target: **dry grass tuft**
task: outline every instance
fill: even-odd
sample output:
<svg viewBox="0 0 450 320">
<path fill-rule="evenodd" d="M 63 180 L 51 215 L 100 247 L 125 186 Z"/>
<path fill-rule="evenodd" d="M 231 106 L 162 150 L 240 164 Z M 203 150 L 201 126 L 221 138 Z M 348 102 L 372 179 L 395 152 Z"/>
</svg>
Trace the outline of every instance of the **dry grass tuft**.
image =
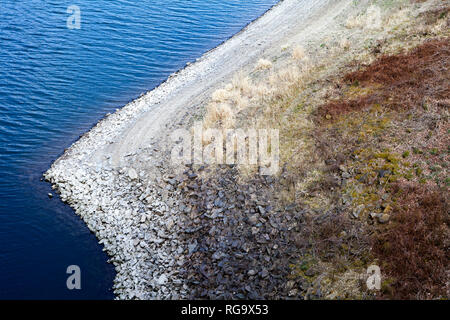
<svg viewBox="0 0 450 320">
<path fill-rule="evenodd" d="M 264 70 L 272 68 L 273 65 L 272 62 L 266 59 L 262 59 L 258 60 L 255 70 Z"/>
<path fill-rule="evenodd" d="M 349 50 L 351 45 L 350 41 L 347 39 L 345 38 L 341 40 L 339 44 L 340 48 L 345 50 Z"/>
<path fill-rule="evenodd" d="M 203 121 L 204 128 L 213 128 L 217 125 L 224 128 L 231 128 L 234 123 L 234 112 L 230 104 L 222 102 L 223 103 L 217 103 L 213 102 L 208 105 L 206 109 L 206 114 Z"/>
<path fill-rule="evenodd" d="M 351 16 L 347 19 L 345 23 L 345 27 L 350 29 L 357 28 L 362 28 L 372 30 L 381 30 L 383 27 L 383 21 L 381 9 L 375 5 L 371 5 L 364 13 L 356 16 Z"/>
<path fill-rule="evenodd" d="M 230 91 L 225 89 L 219 89 L 212 93 L 212 101 L 217 102 L 223 102 L 229 99 L 230 97 Z"/>
<path fill-rule="evenodd" d="M 403 9 L 396 12 L 389 17 L 387 21 L 387 27 L 392 28 L 393 28 L 406 23 L 410 20 L 410 11 L 407 9 Z"/>
<path fill-rule="evenodd" d="M 292 53 L 292 57 L 294 60 L 298 60 L 298 61 L 302 60 L 307 59 L 307 56 L 304 48 L 300 46 L 296 46 L 295 48 L 294 46 Z"/>
<path fill-rule="evenodd" d="M 233 89 L 237 90 L 242 96 L 250 97 L 251 99 L 253 92 L 253 85 L 249 77 L 242 72 L 238 72 L 233 78 L 232 83 Z"/>
</svg>

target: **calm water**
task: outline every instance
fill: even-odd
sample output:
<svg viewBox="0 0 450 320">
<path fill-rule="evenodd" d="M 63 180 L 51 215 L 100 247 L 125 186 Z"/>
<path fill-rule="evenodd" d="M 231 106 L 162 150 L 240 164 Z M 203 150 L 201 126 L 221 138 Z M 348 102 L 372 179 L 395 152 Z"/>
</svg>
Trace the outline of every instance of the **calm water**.
<svg viewBox="0 0 450 320">
<path fill-rule="evenodd" d="M 57 198 L 49 199 L 50 185 L 40 181 L 41 175 L 66 148 L 103 116 L 157 85 L 170 74 L 222 42 L 271 7 L 278 0 L 143 0 L 137 1 L 85 0 L 71 1 L 41 0 L 0 0 L 0 299 L 34 298 L 91 299 L 107 299 L 114 298 L 111 289 L 114 271 L 101 247 L 79 218 Z M 82 291 L 70 291 L 66 289 L 66 267 L 72 264 L 80 265 L 82 275 Z M 68 6 L 77 4 L 81 10 L 81 29 L 69 30 L 66 25 Z"/>
</svg>

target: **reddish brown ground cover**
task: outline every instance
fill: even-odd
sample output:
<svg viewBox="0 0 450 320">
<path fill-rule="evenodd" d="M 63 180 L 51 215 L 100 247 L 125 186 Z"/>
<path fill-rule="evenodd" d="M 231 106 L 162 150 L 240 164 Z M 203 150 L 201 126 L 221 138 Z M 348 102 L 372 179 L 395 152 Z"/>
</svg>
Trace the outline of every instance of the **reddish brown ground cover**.
<svg viewBox="0 0 450 320">
<path fill-rule="evenodd" d="M 399 161 L 405 168 L 412 167 L 419 179 L 399 177 L 399 181 L 389 181 L 381 186 L 366 183 L 363 187 L 375 189 L 381 194 L 387 193 L 392 201 L 389 224 L 372 223 L 368 230 L 371 238 L 373 257 L 379 262 L 384 278 L 384 292 L 378 297 L 393 299 L 425 299 L 448 298 L 449 290 L 450 235 L 449 185 L 447 169 L 450 150 L 449 140 L 448 109 L 450 105 L 450 40 L 448 39 L 427 41 L 413 50 L 396 55 L 384 55 L 379 57 L 370 65 L 347 74 L 338 85 L 340 97 L 319 107 L 314 119 L 318 124 L 316 139 L 318 148 L 323 147 L 326 152 L 320 152 L 325 159 L 335 159 L 336 164 L 343 164 L 351 169 L 363 160 L 354 161 L 352 150 L 357 147 L 380 152 L 381 145 L 391 150 L 403 150 L 403 160 Z M 359 131 L 349 126 L 349 118 L 367 117 L 374 106 L 380 106 L 380 114 L 389 114 L 389 121 L 395 121 L 395 128 L 382 127 L 378 128 L 376 123 L 372 124 L 375 134 L 368 134 L 360 141 L 351 134 Z M 425 165 L 434 170 L 438 169 L 445 182 L 436 182 L 430 178 L 425 179 L 420 165 Z M 336 174 L 339 170 L 330 170 Z"/>
<path fill-rule="evenodd" d="M 370 93 L 351 99 L 339 99 L 322 106 L 318 110 L 319 121 L 336 119 L 337 116 L 350 112 L 365 109 L 375 104 L 379 104 L 395 110 L 407 109 L 423 105 L 425 97 L 432 97 L 448 105 L 448 101 L 444 101 L 450 97 L 450 76 L 449 67 L 450 45 L 449 39 L 438 41 L 428 41 L 410 52 L 397 55 L 385 55 L 381 57 L 365 69 L 347 74 L 343 79 L 348 86 L 357 86 L 363 88 L 376 88 Z"/>
<path fill-rule="evenodd" d="M 449 203 L 445 195 L 439 190 L 430 190 L 425 186 L 397 184 L 392 192 L 399 194 L 399 199 L 396 205 L 392 223 L 387 227 L 381 228 L 380 233 L 373 238 L 373 251 L 376 256 L 383 264 L 383 269 L 387 276 L 392 278 L 392 283 L 385 286 L 383 298 L 408 299 L 422 299 L 442 297 L 447 297 L 447 290 L 449 258 Z"/>
</svg>

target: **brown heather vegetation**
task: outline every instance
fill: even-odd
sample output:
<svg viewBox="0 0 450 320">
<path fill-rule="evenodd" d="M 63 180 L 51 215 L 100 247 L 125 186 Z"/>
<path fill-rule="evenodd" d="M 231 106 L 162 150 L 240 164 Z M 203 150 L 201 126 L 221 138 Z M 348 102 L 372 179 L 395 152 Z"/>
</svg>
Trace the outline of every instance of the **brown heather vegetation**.
<svg viewBox="0 0 450 320">
<path fill-rule="evenodd" d="M 374 297 L 384 299 L 447 299 L 449 295 L 449 188 L 448 165 L 450 149 L 448 114 L 450 103 L 450 74 L 449 70 L 450 38 L 445 37 L 427 40 L 415 48 L 395 54 L 379 54 L 386 42 L 380 41 L 371 51 L 377 58 L 367 66 L 359 62 L 348 65 L 353 70 L 340 79 L 333 80 L 333 88 L 324 97 L 326 102 L 312 112 L 312 118 L 317 126 L 313 131 L 316 150 L 319 159 L 314 159 L 318 164 L 322 158 L 326 167 L 315 166 L 320 178 L 307 189 L 318 200 L 334 208 L 338 212 L 322 224 L 310 222 L 304 229 L 306 238 L 313 239 L 310 244 L 319 261 L 332 263 L 322 269 L 327 271 L 332 283 L 329 287 L 330 297 L 368 298 L 372 297 L 357 280 L 357 274 L 371 263 L 380 265 L 383 277 L 382 291 Z M 421 17 L 425 25 L 432 24 L 445 18 L 448 12 L 447 8 L 433 11 Z M 354 271 L 353 278 L 346 282 L 341 281 Z M 358 219 L 350 220 L 355 211 L 359 215 Z M 358 285 L 362 287 L 360 291 L 350 289 Z M 368 238 L 372 249 L 365 245 Z M 387 218 L 389 222 L 381 221 L 380 217 Z"/>
<path fill-rule="evenodd" d="M 349 73 L 342 79 L 342 97 L 320 107 L 315 115 L 319 127 L 316 131 L 318 147 L 322 156 L 333 163 L 328 170 L 336 173 L 342 165 L 349 169 L 349 179 L 342 191 L 344 197 L 349 196 L 354 206 L 364 206 L 363 212 L 381 215 L 386 214 L 390 219 L 389 225 L 375 223 L 368 217 L 373 226 L 366 231 L 371 234 L 372 254 L 375 260 L 379 262 L 384 273 L 383 291 L 379 298 L 400 299 L 431 299 L 448 297 L 449 237 L 449 187 L 447 170 L 450 146 L 448 116 L 450 92 L 450 42 L 448 38 L 443 40 L 428 41 L 408 53 L 380 57 L 364 69 Z M 362 96 L 347 98 L 346 93 L 357 85 Z"/>
<path fill-rule="evenodd" d="M 304 279 L 310 288 L 304 298 L 355 299 L 390 298 L 401 299 L 448 299 L 449 263 L 449 188 L 448 165 L 450 158 L 450 127 L 449 123 L 450 89 L 449 54 L 450 50 L 448 7 L 443 3 L 428 11 L 423 11 L 411 21 L 410 8 L 394 11 L 384 18 L 384 39 L 367 39 L 371 45 L 356 49 L 352 38 L 339 39 L 331 50 L 312 53 L 301 47 L 294 47 L 287 63 L 280 68 L 275 61 L 259 61 L 250 77 L 241 74 L 223 90 L 217 93 L 204 118 L 204 126 L 280 128 L 281 172 L 270 192 L 280 208 L 295 206 L 303 209 L 304 219 L 295 238 L 298 253 L 290 267 L 289 279 Z M 364 279 L 367 267 L 372 264 L 380 265 L 384 290 L 380 293 L 367 290 Z M 365 15 L 350 18 L 346 27 L 364 29 Z M 239 167 L 242 181 L 248 180 L 256 172 Z M 218 102 L 225 103 L 228 108 L 218 108 Z"/>
<path fill-rule="evenodd" d="M 344 78 L 345 82 L 355 87 L 375 88 L 368 93 L 353 99 L 344 99 L 332 102 L 319 108 L 318 115 L 323 118 L 333 119 L 342 114 L 367 108 L 376 104 L 381 104 L 386 107 L 396 110 L 413 108 L 424 103 L 423 98 L 432 96 L 434 99 L 441 100 L 443 105 L 449 102 L 444 100 L 450 98 L 450 74 L 449 69 L 450 39 L 427 42 L 410 52 L 397 55 L 386 55 L 381 57 L 364 70 L 360 70 L 347 74 Z M 383 90 L 375 90 L 379 85 L 383 86 Z"/>
<path fill-rule="evenodd" d="M 395 206 L 392 224 L 386 227 L 380 228 L 379 232 L 373 239 L 373 252 L 382 261 L 384 270 L 392 280 L 384 281 L 383 292 L 383 298 L 408 299 L 422 299 L 448 297 L 448 272 L 450 235 L 449 230 L 449 210 L 448 195 L 437 189 L 432 189 L 414 184 L 396 184 L 391 192 L 398 194 L 398 200 Z"/>
</svg>

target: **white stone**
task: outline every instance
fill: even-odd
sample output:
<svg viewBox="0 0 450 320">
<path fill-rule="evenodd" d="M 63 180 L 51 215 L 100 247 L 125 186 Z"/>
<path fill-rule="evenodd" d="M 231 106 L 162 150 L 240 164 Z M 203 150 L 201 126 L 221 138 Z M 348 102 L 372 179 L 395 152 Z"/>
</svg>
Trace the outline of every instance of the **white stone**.
<svg viewBox="0 0 450 320">
<path fill-rule="evenodd" d="M 130 168 L 128 171 L 128 175 L 131 180 L 136 180 L 138 177 L 138 175 L 136 171 L 134 170 L 136 169 Z"/>
<path fill-rule="evenodd" d="M 159 285 L 163 285 L 167 283 L 168 279 L 166 275 L 164 274 L 163 274 L 158 278 L 157 283 Z"/>
</svg>

